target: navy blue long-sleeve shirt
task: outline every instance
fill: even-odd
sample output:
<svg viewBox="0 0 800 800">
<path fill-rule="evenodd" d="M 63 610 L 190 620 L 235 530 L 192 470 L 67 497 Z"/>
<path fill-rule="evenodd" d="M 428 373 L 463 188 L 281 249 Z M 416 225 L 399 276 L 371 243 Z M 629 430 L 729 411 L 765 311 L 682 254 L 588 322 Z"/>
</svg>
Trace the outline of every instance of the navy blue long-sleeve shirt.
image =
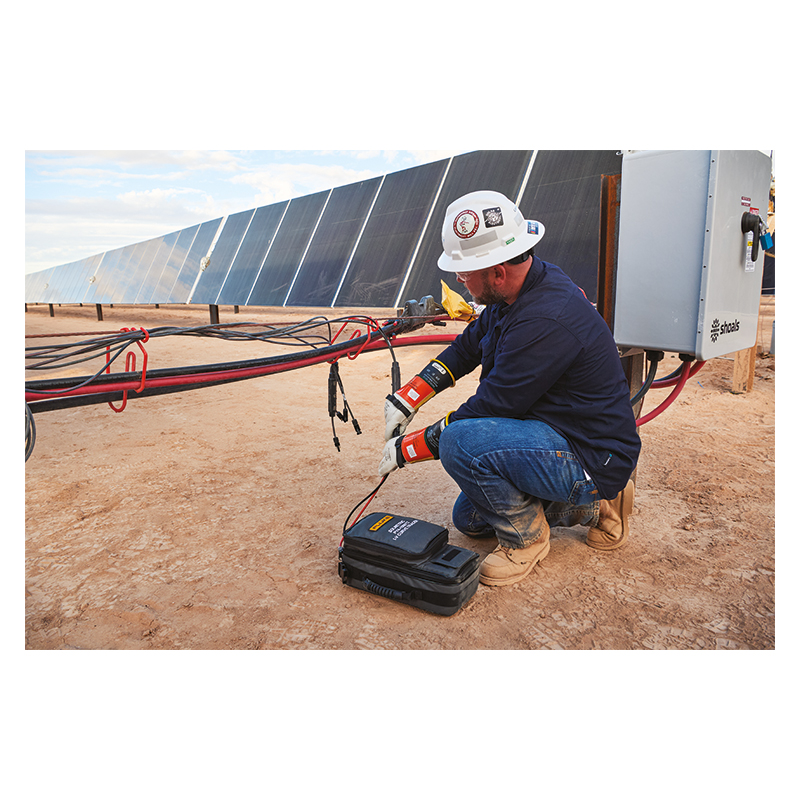
<svg viewBox="0 0 800 800">
<path fill-rule="evenodd" d="M 456 380 L 482 366 L 477 392 L 450 415 L 449 423 L 468 418 L 493 417 L 542 420 L 564 436 L 571 444 L 580 461 L 597 486 L 601 497 L 612 498 L 624 487 L 636 466 L 640 445 L 627 384 L 613 337 L 601 315 L 560 268 L 535 256 L 518 297 L 512 304 L 491 304 L 436 358 L 447 366 Z"/>
</svg>

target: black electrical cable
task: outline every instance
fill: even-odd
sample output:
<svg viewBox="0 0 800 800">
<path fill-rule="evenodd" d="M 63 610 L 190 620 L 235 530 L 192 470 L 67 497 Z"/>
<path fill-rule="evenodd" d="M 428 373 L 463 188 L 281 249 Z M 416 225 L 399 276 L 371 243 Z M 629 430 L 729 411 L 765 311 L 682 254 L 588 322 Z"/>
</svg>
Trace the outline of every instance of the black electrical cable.
<svg viewBox="0 0 800 800">
<path fill-rule="evenodd" d="M 675 379 L 679 377 L 683 368 L 682 364 L 670 374 L 658 379 L 658 382 L 664 382 L 669 381 Z"/>
<path fill-rule="evenodd" d="M 26 402 L 25 407 L 26 414 L 25 431 L 26 442 L 25 447 L 25 461 L 27 461 L 34 449 L 36 438 L 36 428 L 34 418 L 29 406 Z"/>
<path fill-rule="evenodd" d="M 376 331 L 371 331 L 357 338 L 300 353 L 287 353 L 274 356 L 248 360 L 154 370 L 148 370 L 147 376 L 153 378 L 167 378 L 187 376 L 202 373 L 210 374 L 238 369 L 250 369 L 273 365 L 280 365 L 303 359 L 306 355 L 312 353 L 316 356 L 337 356 L 343 351 L 365 345 L 377 338 Z M 101 387 L 104 383 L 116 383 L 120 376 L 116 374 L 102 375 L 107 366 L 104 362 L 102 369 L 89 378 L 79 378 L 79 385 L 73 384 L 74 378 L 60 378 L 47 380 L 26 382 L 26 390 L 38 393 L 63 392 L 82 387 L 92 381 Z M 400 318 L 378 329 L 377 333 L 385 339 L 394 359 L 397 359 L 388 336 L 402 332 L 406 326 L 406 320 Z M 130 372 L 125 375 L 132 380 L 141 379 L 141 372 Z"/>
<path fill-rule="evenodd" d="M 84 362 L 93 358 L 104 357 L 111 347 L 117 347 L 117 349 L 124 349 L 143 336 L 137 336 L 124 335 L 103 338 L 91 341 L 68 344 L 58 344 L 41 347 L 26 347 L 26 361 L 38 360 L 25 366 L 25 370 L 53 369 L 61 368 Z M 73 358 L 84 353 L 93 353 L 85 358 Z M 60 355 L 53 355 L 60 351 L 69 351 Z"/>
<path fill-rule="evenodd" d="M 170 380 L 186 377 L 209 376 L 206 380 L 171 383 L 155 387 L 145 387 L 145 372 L 125 371 L 123 384 L 142 382 L 142 388 L 133 390 L 136 397 L 151 396 L 234 382 L 253 377 L 252 370 L 303 362 L 318 363 L 320 357 L 334 356 L 329 383 L 329 410 L 331 414 L 334 443 L 340 449 L 335 429 L 335 415 L 346 423 L 350 417 L 357 435 L 362 432 L 347 400 L 338 367 L 338 358 L 346 352 L 351 359 L 357 357 L 367 345 L 382 337 L 392 357 L 391 377 L 393 393 L 400 388 L 400 368 L 391 337 L 419 328 L 420 318 L 399 317 L 380 326 L 375 319 L 365 316 L 348 316 L 335 320 L 319 317 L 279 329 L 270 326 L 268 331 L 256 334 L 240 328 L 259 323 L 240 323 L 223 326 L 201 326 L 190 329 L 163 327 L 148 331 L 142 328 L 125 330 L 100 338 L 74 343 L 26 347 L 26 360 L 37 362 L 26 366 L 26 370 L 57 369 L 102 357 L 102 366 L 91 376 L 26 382 L 26 393 L 33 395 L 56 395 L 51 399 L 31 399 L 32 407 L 26 401 L 26 462 L 32 452 L 36 436 L 34 412 L 115 401 L 128 396 L 128 389 L 119 389 L 120 375 L 110 373 L 110 366 L 133 344 L 155 337 L 171 335 L 207 335 L 228 339 L 286 343 L 313 348 L 298 354 L 287 354 L 261 359 L 147 371 L 147 377 Z M 337 337 L 349 323 L 368 322 L 367 333 L 335 345 L 331 327 L 334 322 L 343 322 Z M 106 392 L 95 392 L 65 396 L 94 383 L 96 388 L 106 383 L 115 385 Z M 328 336 L 306 336 L 305 332 L 323 325 L 328 327 Z M 343 411 L 338 413 L 335 393 L 337 386 L 342 393 Z M 385 476 L 378 487 L 362 501 L 369 503 L 385 480 Z M 215 380 L 213 374 L 229 373 Z"/>
<path fill-rule="evenodd" d="M 647 376 L 643 384 L 630 401 L 632 407 L 636 405 L 646 394 L 651 387 L 655 378 L 659 362 L 664 359 L 664 352 L 660 351 L 647 351 L 647 357 L 650 364 Z"/>
<path fill-rule="evenodd" d="M 82 379 L 80 383 L 69 387 L 73 390 L 82 388 L 98 380 L 118 357 L 124 353 L 128 346 L 126 342 L 115 351 L 112 357 L 109 351 L 107 361 L 105 361 L 99 370 L 92 375 Z M 62 394 L 63 388 L 52 389 L 38 388 L 34 391 L 44 394 Z M 26 389 L 27 389 L 37 382 L 26 382 Z M 109 378 L 114 377 L 118 379 L 119 376 L 108 375 Z"/>
<path fill-rule="evenodd" d="M 135 329 L 117 334 L 79 342 L 26 347 L 26 370 L 62 368 L 86 361 L 94 357 L 102 357 L 108 348 L 117 345 L 128 346 L 143 339 L 174 335 L 204 336 L 236 341 L 246 340 L 300 347 L 305 346 L 313 349 L 331 344 L 331 324 L 338 321 L 345 322 L 350 318 L 343 318 L 331 321 L 324 317 L 314 317 L 304 322 L 278 328 L 269 325 L 267 331 L 255 332 L 238 330 L 246 326 L 265 327 L 258 323 L 236 323 L 229 325 L 217 325 L 197 326 L 192 328 L 162 327 L 145 332 L 141 329 Z M 327 325 L 328 335 L 309 336 L 300 334 Z M 84 358 L 75 358 L 88 353 Z"/>
<path fill-rule="evenodd" d="M 128 396 L 138 399 L 191 390 L 208 386 L 226 384 L 249 379 L 246 370 L 272 366 L 282 366 L 301 361 L 312 355 L 317 359 L 341 355 L 343 351 L 361 348 L 377 338 L 374 330 L 360 337 L 320 349 L 287 354 L 252 360 L 147 371 L 148 378 L 169 380 L 195 376 L 201 373 L 207 374 L 208 380 L 161 386 L 148 386 Z M 123 397 L 123 392 L 116 387 L 105 392 L 101 391 L 64 395 L 93 381 L 96 389 L 107 383 L 116 384 L 121 375 L 98 374 L 89 378 L 81 378 L 78 387 L 73 382 L 76 378 L 63 378 L 26 382 L 26 393 L 63 393 L 52 399 L 40 399 L 30 400 L 32 412 L 36 413 L 120 401 Z M 384 339 L 393 359 L 392 368 L 393 392 L 400 388 L 400 371 L 391 337 L 414 329 L 414 322 L 408 318 L 401 317 L 384 323 L 377 332 Z M 142 372 L 124 372 L 125 379 L 134 384 L 141 380 Z M 215 373 L 226 371 L 230 373 L 243 372 L 216 379 Z M 137 331 L 141 337 L 145 336 L 141 331 Z"/>
</svg>

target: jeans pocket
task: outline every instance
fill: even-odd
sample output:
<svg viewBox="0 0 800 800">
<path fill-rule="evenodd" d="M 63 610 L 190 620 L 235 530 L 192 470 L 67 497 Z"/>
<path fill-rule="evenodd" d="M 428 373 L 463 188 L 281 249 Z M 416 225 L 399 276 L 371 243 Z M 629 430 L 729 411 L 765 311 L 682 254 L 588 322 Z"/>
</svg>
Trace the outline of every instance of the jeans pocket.
<svg viewBox="0 0 800 800">
<path fill-rule="evenodd" d="M 592 480 L 580 480 L 574 482 L 569 499 L 569 503 L 576 506 L 580 506 L 587 505 L 598 500 L 598 490 Z"/>
</svg>

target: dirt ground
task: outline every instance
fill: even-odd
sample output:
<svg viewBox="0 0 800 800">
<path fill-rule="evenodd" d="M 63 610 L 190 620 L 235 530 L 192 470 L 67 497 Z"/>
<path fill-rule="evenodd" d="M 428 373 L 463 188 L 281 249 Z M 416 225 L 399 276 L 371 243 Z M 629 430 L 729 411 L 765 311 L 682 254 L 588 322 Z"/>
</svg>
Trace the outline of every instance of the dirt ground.
<svg viewBox="0 0 800 800">
<path fill-rule="evenodd" d="M 480 587 L 470 602 L 453 617 L 441 617 L 343 586 L 337 574 L 337 549 L 346 515 L 378 483 L 377 468 L 383 444 L 383 401 L 390 388 L 390 356 L 383 350 L 340 362 L 345 391 L 364 434 L 337 420 L 341 452 L 334 447 L 327 404 L 327 364 L 221 386 L 129 402 L 122 414 L 101 405 L 36 414 L 36 447 L 25 467 L 25 648 L 31 650 L 132 650 L 315 649 L 514 650 L 775 649 L 775 357 L 769 354 L 775 298 L 764 298 L 754 385 L 748 394 L 732 394 L 733 357 L 709 361 L 665 413 L 640 428 L 643 442 L 629 544 L 606 554 L 585 546 L 585 529 L 554 529 L 550 554 L 526 580 L 509 587 Z M 451 542 L 486 554 L 494 547 L 494 540 L 470 540 L 453 528 L 449 512 L 459 490 L 436 461 L 394 472 L 368 509 L 418 517 L 449 527 Z M 209 322 L 207 308 L 104 307 L 104 322 L 97 321 L 94 307 L 56 307 L 53 319 L 45 306 L 29 306 L 25 318 L 27 334 L 115 331 L 123 327 L 192 326 Z M 171 336 L 148 342 L 149 369 L 276 355 L 279 346 Z M 420 427 L 439 418 L 473 392 L 477 379 L 469 376 L 428 404 L 417 417 Z M 222 309 L 221 322 L 304 320 L 320 310 Z M 440 345 L 397 348 L 405 382 L 442 349 Z M 647 395 L 644 413 L 653 409 L 671 390 L 659 389 Z M 659 376 L 672 372 L 680 362 L 670 355 L 660 365 Z M 26 374 L 26 379 L 57 377 L 51 371 Z M 64 374 L 85 375 L 95 370 L 79 366 Z"/>
</svg>

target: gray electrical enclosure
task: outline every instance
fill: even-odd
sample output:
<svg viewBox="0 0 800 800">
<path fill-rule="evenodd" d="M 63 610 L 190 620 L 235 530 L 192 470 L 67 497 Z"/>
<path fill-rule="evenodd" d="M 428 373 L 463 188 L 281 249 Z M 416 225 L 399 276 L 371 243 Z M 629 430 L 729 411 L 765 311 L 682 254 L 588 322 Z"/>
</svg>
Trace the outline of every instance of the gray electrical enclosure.
<svg viewBox="0 0 800 800">
<path fill-rule="evenodd" d="M 614 325 L 616 345 L 688 354 L 701 361 L 752 347 L 756 342 L 764 256 L 755 233 L 742 231 L 743 214 L 754 214 L 766 221 L 771 177 L 771 159 L 760 151 L 633 151 L 623 154 Z"/>
</svg>

